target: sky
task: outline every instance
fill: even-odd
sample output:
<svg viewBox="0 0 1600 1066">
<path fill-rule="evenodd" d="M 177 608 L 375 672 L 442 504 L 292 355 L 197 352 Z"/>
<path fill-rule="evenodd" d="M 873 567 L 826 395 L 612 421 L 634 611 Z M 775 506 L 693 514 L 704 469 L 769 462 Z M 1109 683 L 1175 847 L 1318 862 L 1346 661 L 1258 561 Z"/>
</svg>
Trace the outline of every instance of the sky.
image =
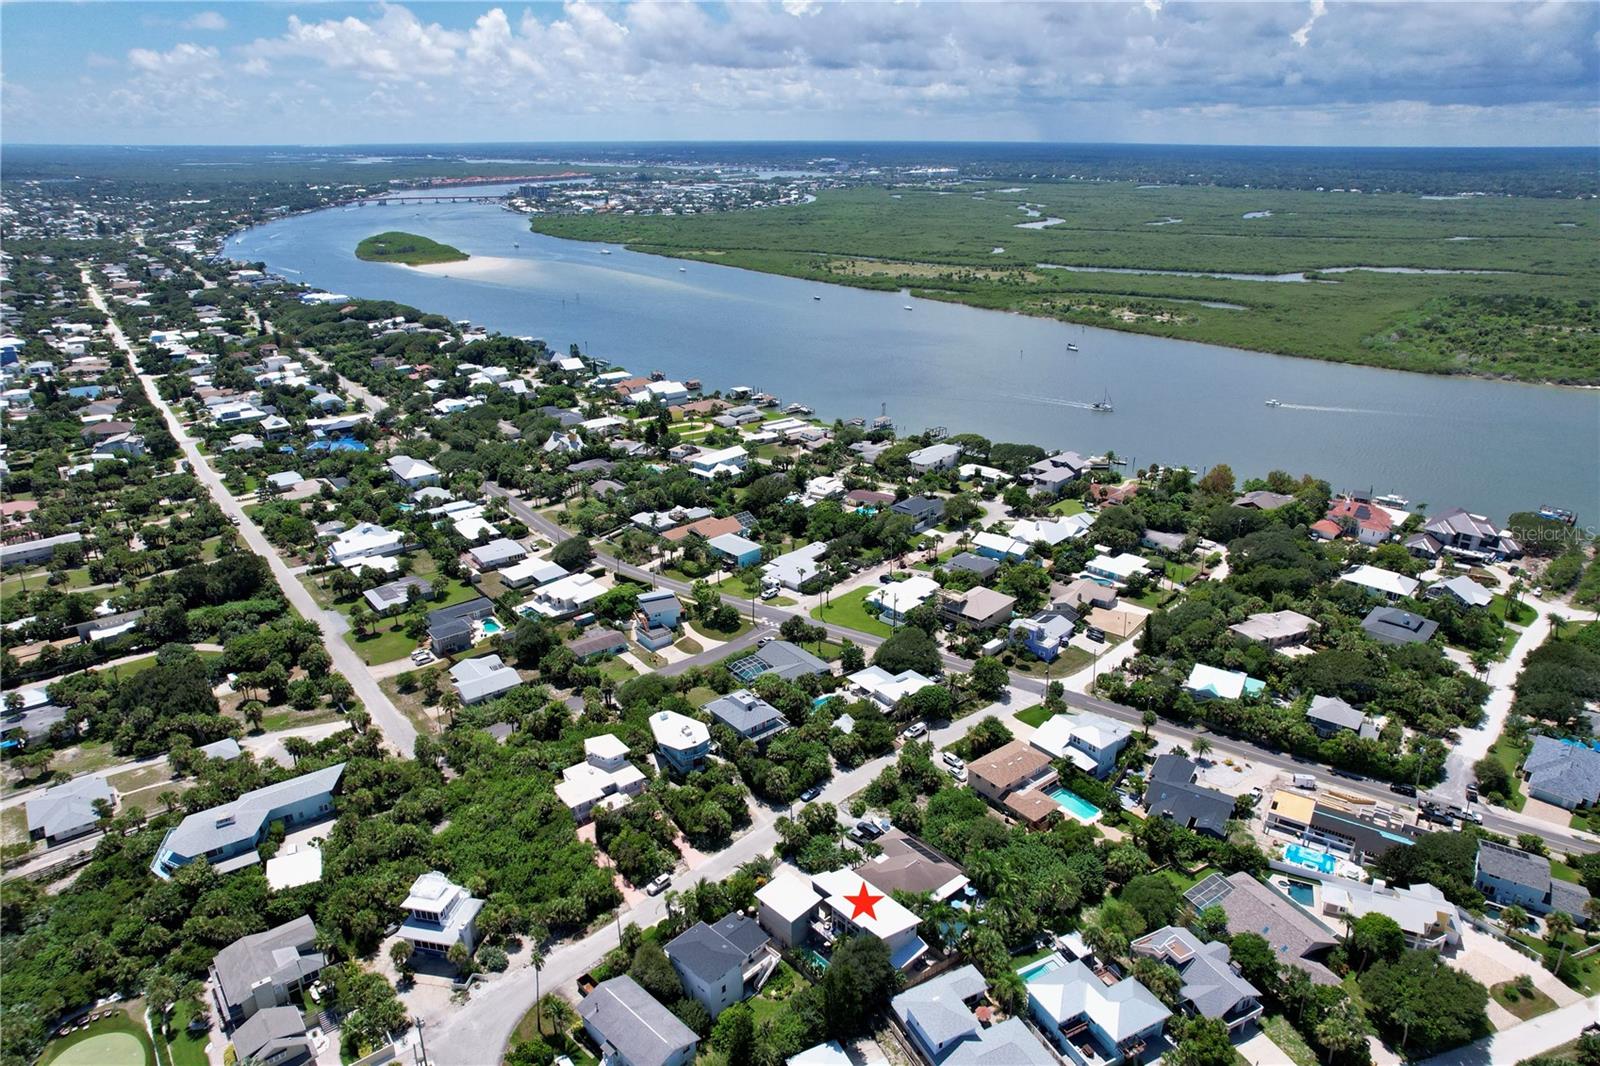
<svg viewBox="0 0 1600 1066">
<path fill-rule="evenodd" d="M 1142 0 L 1114 3 L 904 2 L 552 3 L 145 3 L 0 3 L 0 135 L 7 143 L 152 144 L 316 144 L 649 140 L 943 140 L 1324 145 L 1595 145 L 1600 134 L 1600 4 L 1589 2 L 1348 3 L 1337 0 L 1225 3 Z"/>
</svg>

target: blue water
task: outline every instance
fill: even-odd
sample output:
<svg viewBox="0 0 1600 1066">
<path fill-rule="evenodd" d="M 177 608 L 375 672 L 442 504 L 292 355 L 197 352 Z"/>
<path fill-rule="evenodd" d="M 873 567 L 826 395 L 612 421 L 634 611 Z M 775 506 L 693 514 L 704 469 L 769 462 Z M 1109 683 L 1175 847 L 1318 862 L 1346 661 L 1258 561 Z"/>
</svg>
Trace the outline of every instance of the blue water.
<svg viewBox="0 0 1600 1066">
<path fill-rule="evenodd" d="M 1600 392 L 1413 374 L 1290 358 L 1059 322 L 629 252 L 620 247 L 562 240 L 529 233 L 526 218 L 489 203 L 337 208 L 285 219 L 233 236 L 226 254 L 265 264 L 298 282 L 358 296 L 390 299 L 515 335 L 540 336 L 561 351 L 571 342 L 635 371 L 701 378 L 709 390 L 743 384 L 811 405 L 825 418 L 876 416 L 881 403 L 904 430 L 935 426 L 1090 454 L 1113 449 L 1134 468 L 1154 461 L 1203 468 L 1226 461 L 1243 478 L 1277 468 L 1324 477 L 1335 487 L 1395 492 L 1438 511 L 1456 505 L 1501 521 L 1510 512 L 1550 504 L 1576 510 L 1583 525 L 1600 521 Z M 399 227 L 467 250 L 474 260 L 430 270 L 356 260 L 352 250 L 363 237 Z M 1109 390 L 1117 407 L 1114 415 L 1092 412 L 1088 404 Z M 1264 406 L 1267 396 L 1284 400 L 1281 409 Z"/>
<path fill-rule="evenodd" d="M 360 441 L 347 438 L 342 439 L 315 441 L 306 446 L 307 451 L 325 451 L 334 452 L 338 451 L 365 452 L 369 450 L 367 445 Z"/>
<path fill-rule="evenodd" d="M 1020 977 L 1026 982 L 1043 974 L 1056 970 L 1063 965 L 1063 960 L 1057 955 L 1052 954 L 1017 971 Z"/>
<path fill-rule="evenodd" d="M 1302 905 L 1309 906 L 1313 905 L 1315 899 L 1314 886 L 1298 881 L 1289 881 L 1286 890 L 1291 899 Z"/>
<path fill-rule="evenodd" d="M 496 620 L 491 618 L 483 621 L 482 627 L 485 634 L 492 634 L 500 632 L 502 628 L 501 624 Z"/>
<path fill-rule="evenodd" d="M 1057 788 L 1049 793 L 1050 797 L 1060 807 L 1069 814 L 1083 821 L 1089 821 L 1102 813 L 1100 809 L 1072 791 L 1062 788 Z"/>
<path fill-rule="evenodd" d="M 1285 856 L 1288 861 L 1326 874 L 1333 873 L 1337 859 L 1329 852 L 1305 848 L 1297 844 L 1289 844 L 1285 850 Z"/>
</svg>

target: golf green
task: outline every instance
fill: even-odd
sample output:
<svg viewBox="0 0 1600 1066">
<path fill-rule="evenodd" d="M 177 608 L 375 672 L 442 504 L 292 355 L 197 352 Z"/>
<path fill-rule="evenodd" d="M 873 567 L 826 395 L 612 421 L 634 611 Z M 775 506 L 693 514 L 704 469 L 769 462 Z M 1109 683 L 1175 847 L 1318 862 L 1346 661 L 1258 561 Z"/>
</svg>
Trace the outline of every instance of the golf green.
<svg viewBox="0 0 1600 1066">
<path fill-rule="evenodd" d="M 112 1030 L 88 1034 L 83 1038 L 63 1048 L 50 1061 L 50 1066 L 145 1066 L 147 1055 L 143 1043 L 132 1032 Z"/>
</svg>

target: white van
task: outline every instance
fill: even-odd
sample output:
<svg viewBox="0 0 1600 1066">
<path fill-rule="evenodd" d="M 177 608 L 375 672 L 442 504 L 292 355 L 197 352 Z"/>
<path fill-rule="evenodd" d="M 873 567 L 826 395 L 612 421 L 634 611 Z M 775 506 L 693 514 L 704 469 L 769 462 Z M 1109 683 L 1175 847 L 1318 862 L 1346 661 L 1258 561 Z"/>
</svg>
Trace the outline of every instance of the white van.
<svg viewBox="0 0 1600 1066">
<path fill-rule="evenodd" d="M 1297 773 L 1292 775 L 1292 783 L 1294 788 L 1311 791 L 1316 790 L 1317 786 L 1316 778 L 1312 775 L 1308 774 L 1301 774 Z"/>
</svg>

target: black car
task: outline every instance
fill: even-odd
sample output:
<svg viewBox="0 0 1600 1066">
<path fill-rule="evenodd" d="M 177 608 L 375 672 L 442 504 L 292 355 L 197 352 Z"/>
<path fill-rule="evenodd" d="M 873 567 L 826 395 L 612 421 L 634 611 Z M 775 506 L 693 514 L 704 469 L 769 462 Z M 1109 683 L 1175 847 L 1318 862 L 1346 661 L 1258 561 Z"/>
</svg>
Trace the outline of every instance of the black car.
<svg viewBox="0 0 1600 1066">
<path fill-rule="evenodd" d="M 1389 786 L 1391 791 L 1397 794 L 1412 797 L 1417 797 L 1418 791 L 1415 786 L 1400 782 L 1395 782 Z"/>
</svg>

